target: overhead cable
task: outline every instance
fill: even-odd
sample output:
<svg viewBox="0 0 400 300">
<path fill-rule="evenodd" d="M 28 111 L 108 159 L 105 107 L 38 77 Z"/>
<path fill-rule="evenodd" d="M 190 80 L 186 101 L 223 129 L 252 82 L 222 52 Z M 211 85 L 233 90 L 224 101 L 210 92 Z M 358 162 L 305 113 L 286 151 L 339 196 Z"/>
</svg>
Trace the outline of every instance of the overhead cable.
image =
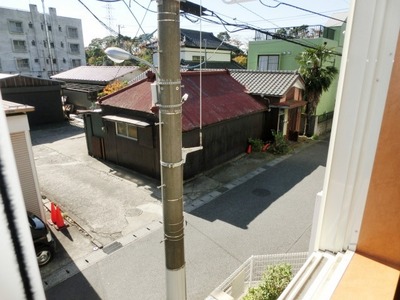
<svg viewBox="0 0 400 300">
<path fill-rule="evenodd" d="M 245 30 L 251 30 L 259 32 L 267 35 L 273 38 L 283 40 L 289 43 L 295 44 L 303 47 L 318 50 L 318 45 L 312 44 L 307 44 L 303 42 L 289 38 L 283 35 L 270 32 L 267 30 L 259 28 L 246 24 L 230 23 L 221 18 L 219 15 L 212 11 L 202 7 L 201 9 L 202 13 L 201 19 L 215 24 L 220 24 L 229 32 L 237 32 Z M 332 55 L 342 56 L 341 52 L 331 51 Z M 211 17 L 218 18 L 219 22 L 209 19 Z M 235 27 L 239 29 L 234 30 L 230 30 L 226 27 Z M 185 11 L 183 15 L 187 14 Z"/>
<path fill-rule="evenodd" d="M 316 12 L 306 9 L 290 4 L 283 2 L 275 0 L 272 1 L 278 2 L 278 4 L 274 6 L 271 6 L 266 4 L 261 1 L 263 0 L 259 0 L 260 3 L 265 6 L 271 8 L 276 8 L 280 6 L 280 5 L 284 5 L 290 7 L 307 12 L 313 14 L 321 16 L 327 18 L 346 23 L 346 21 L 344 20 L 342 20 L 332 17 Z"/>
<path fill-rule="evenodd" d="M 131 9 L 128 5 L 128 4 L 123 0 L 122 1 L 125 5 L 135 20 L 139 27 L 139 29 L 144 33 L 142 34 L 146 34 L 141 25 L 134 14 L 133 13 Z"/>
<path fill-rule="evenodd" d="M 81 0 L 78 0 L 78 2 L 82 4 L 97 21 L 102 25 L 109 31 L 118 36 L 119 34 L 119 33 L 115 31 L 115 30 L 108 26 L 95 15 Z M 106 2 L 108 1 L 101 0 L 97 0 L 100 1 Z"/>
</svg>

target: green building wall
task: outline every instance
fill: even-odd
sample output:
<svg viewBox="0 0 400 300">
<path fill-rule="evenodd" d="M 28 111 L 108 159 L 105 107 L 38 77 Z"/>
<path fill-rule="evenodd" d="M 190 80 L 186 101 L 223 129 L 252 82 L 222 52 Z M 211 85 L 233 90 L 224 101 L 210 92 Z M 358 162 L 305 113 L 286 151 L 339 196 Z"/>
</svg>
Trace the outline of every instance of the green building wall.
<svg viewBox="0 0 400 300">
<path fill-rule="evenodd" d="M 286 41 L 277 39 L 273 39 L 269 40 L 250 41 L 249 43 L 247 69 L 252 70 L 258 70 L 258 57 L 261 55 L 279 55 L 279 70 L 297 70 L 299 66 L 295 58 L 306 49 L 300 45 Z M 326 38 L 311 38 L 293 39 L 292 41 L 312 46 L 318 46 L 326 43 L 328 48 L 333 48 L 334 52 L 342 53 L 342 50 L 344 38 L 345 24 L 341 26 L 330 28 L 335 29 L 334 40 Z M 321 97 L 316 113 L 317 116 L 327 114 L 333 112 L 335 104 L 336 95 L 338 80 L 338 75 L 337 75 L 328 91 L 324 92 Z M 340 72 L 341 56 L 335 55 L 328 63 L 335 66 Z"/>
</svg>

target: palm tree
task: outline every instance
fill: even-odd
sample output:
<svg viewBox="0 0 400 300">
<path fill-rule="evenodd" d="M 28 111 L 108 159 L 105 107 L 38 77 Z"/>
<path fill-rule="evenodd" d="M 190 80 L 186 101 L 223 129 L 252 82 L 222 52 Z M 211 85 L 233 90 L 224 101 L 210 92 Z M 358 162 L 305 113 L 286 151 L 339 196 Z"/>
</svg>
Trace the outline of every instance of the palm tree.
<svg viewBox="0 0 400 300">
<path fill-rule="evenodd" d="M 314 48 L 308 48 L 299 55 L 296 59 L 300 66 L 299 68 L 299 72 L 302 76 L 305 82 L 305 87 L 304 98 L 307 102 L 306 112 L 307 114 L 306 130 L 305 131 L 307 136 L 312 136 L 313 132 L 312 123 L 312 119 L 315 114 L 322 92 L 327 91 L 338 71 L 336 67 L 332 65 L 325 65 L 333 55 L 331 50 L 327 48 L 325 44 Z"/>
</svg>

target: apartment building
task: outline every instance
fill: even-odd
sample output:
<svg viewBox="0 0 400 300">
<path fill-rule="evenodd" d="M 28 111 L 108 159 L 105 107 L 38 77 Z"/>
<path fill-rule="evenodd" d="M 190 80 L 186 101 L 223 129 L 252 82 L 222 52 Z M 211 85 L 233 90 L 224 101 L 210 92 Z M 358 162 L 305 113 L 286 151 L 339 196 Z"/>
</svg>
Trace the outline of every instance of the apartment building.
<svg viewBox="0 0 400 300">
<path fill-rule="evenodd" d="M 16 73 L 31 76 L 45 78 L 50 78 L 51 75 L 77 67 L 86 64 L 82 27 L 81 19 L 58 16 L 55 8 L 49 8 L 49 13 L 40 13 L 36 5 L 30 4 L 29 11 L 24 11 L 10 8 L 0 7 L 0 73 Z"/>
</svg>

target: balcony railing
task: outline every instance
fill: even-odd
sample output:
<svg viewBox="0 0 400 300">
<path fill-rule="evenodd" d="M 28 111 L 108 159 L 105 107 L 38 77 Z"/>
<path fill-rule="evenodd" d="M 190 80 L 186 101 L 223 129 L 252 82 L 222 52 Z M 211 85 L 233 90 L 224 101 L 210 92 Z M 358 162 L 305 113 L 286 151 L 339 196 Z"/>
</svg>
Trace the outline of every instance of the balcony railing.
<svg viewBox="0 0 400 300">
<path fill-rule="evenodd" d="M 301 252 L 299 253 L 290 253 L 276 254 L 252 256 L 248 259 L 207 297 L 206 300 L 235 299 L 241 299 L 250 287 L 255 287 L 262 281 L 262 277 L 268 266 L 283 263 L 291 264 L 293 277 L 297 273 L 306 261 L 308 256 L 308 252 Z"/>
<path fill-rule="evenodd" d="M 324 38 L 334 40 L 335 30 L 331 28 L 320 25 L 314 25 L 310 26 L 306 25 L 301 25 L 303 26 L 291 27 L 277 28 L 273 28 L 262 30 L 269 33 L 255 32 L 255 41 L 259 41 L 277 39 L 307 39 Z"/>
</svg>

